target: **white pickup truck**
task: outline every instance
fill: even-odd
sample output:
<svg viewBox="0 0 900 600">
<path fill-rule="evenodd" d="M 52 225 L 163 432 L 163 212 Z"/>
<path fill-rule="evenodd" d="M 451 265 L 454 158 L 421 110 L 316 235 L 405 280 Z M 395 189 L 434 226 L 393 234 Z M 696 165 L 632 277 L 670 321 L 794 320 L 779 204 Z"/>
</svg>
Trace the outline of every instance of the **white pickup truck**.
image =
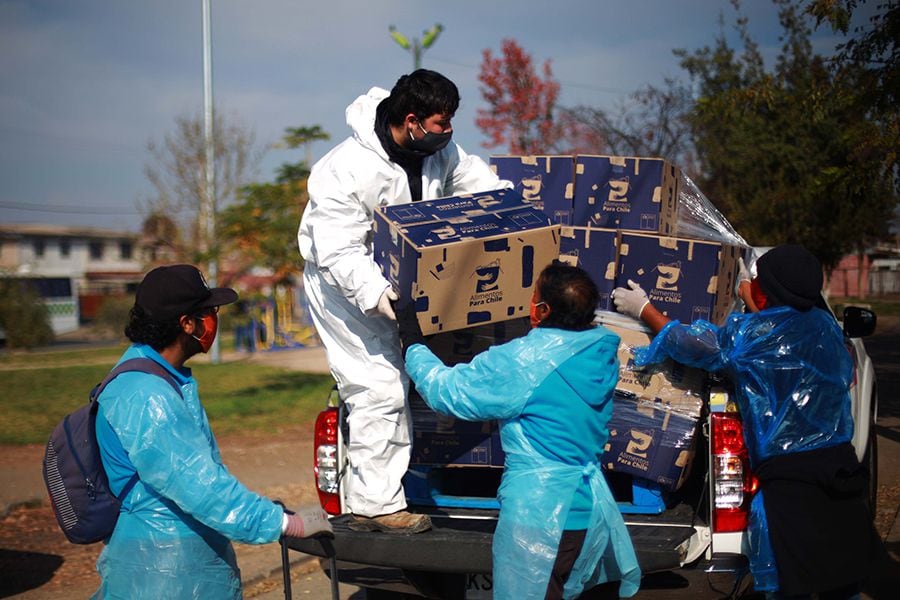
<svg viewBox="0 0 900 600">
<path fill-rule="evenodd" d="M 346 464 L 346 429 L 343 405 L 334 393 L 315 425 L 314 469 L 321 504 L 333 517 L 339 581 L 366 588 L 368 598 L 491 598 L 492 538 L 499 507 L 496 496 L 502 469 L 413 463 L 405 481 L 410 510 L 430 514 L 434 526 L 431 531 L 410 536 L 351 531 L 347 526 L 348 515 L 343 515 L 342 480 Z M 747 537 L 745 531 L 750 501 L 756 485 L 744 448 L 740 416 L 733 410 L 720 410 L 728 404 L 728 383 L 708 377 L 700 392 L 706 402 L 695 434 L 696 452 L 688 477 L 676 491 L 664 493 L 657 509 L 647 510 L 636 496 L 639 490 L 627 475 L 608 473 L 608 478 L 624 515 L 642 571 L 646 573 L 684 568 L 733 573 L 735 590 L 747 575 Z M 875 314 L 853 306 L 843 310 L 842 324 L 848 350 L 854 358 L 855 371 L 851 394 L 855 428 L 853 444 L 870 473 L 870 501 L 874 510 L 877 460 L 874 428 L 877 400 L 874 370 L 861 338 L 875 331 Z M 290 548 L 321 557 L 326 555 L 318 540 L 290 539 Z"/>
</svg>

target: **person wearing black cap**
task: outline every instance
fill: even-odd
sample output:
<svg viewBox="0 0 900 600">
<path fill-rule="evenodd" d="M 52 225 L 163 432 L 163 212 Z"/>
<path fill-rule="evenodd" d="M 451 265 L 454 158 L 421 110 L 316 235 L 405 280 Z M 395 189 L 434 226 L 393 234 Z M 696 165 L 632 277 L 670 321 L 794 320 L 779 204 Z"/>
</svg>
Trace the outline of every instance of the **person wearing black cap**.
<svg viewBox="0 0 900 600">
<path fill-rule="evenodd" d="M 140 283 L 124 334 L 133 342 L 118 362 L 146 357 L 161 366 L 174 383 L 148 372 L 123 372 L 110 382 L 100 396 L 95 433 L 112 492 L 122 501 L 119 519 L 96 564 L 102 582 L 94 598 L 241 598 L 240 574 L 230 540 L 258 544 L 277 541 L 283 534 L 299 538 L 332 531 L 324 511 L 317 506 L 289 515 L 282 506 L 247 489 L 225 468 L 198 393 L 197 384 L 185 362 L 198 353 L 208 352 L 218 330 L 218 307 L 237 301 L 238 294 L 230 288 L 210 288 L 197 268 L 188 264 L 153 268 Z"/>
<path fill-rule="evenodd" d="M 843 333 L 822 299 L 823 273 L 818 259 L 801 246 L 785 245 L 773 248 L 756 261 L 757 277 L 751 277 L 742 263 L 739 292 L 751 312 L 730 315 L 721 328 L 702 320 L 686 326 L 670 320 L 652 305 L 643 289 L 629 281 L 629 287 L 614 289 L 613 299 L 619 311 L 644 321 L 656 334 L 649 347 L 635 349 L 635 365 L 655 364 L 670 358 L 683 364 L 726 374 L 733 383 L 753 472 L 759 480 L 760 490 L 752 500 L 749 526 L 750 564 L 756 590 L 768 592 L 771 598 L 805 598 L 817 593 L 824 599 L 858 598 L 859 585 L 882 548 L 865 501 L 866 475 L 850 442 L 853 432 L 849 390 L 852 380 L 852 360 L 844 345 Z"/>
</svg>

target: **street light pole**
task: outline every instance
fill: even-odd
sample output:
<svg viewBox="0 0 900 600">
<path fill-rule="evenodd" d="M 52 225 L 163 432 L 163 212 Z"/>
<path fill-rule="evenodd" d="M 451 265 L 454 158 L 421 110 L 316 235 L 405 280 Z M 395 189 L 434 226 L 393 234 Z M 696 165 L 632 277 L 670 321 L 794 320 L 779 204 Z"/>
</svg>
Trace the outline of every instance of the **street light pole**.
<svg viewBox="0 0 900 600">
<path fill-rule="evenodd" d="M 442 24 L 435 24 L 429 29 L 423 32 L 423 36 L 421 40 L 415 38 L 411 41 L 405 36 L 396 30 L 394 25 L 389 25 L 389 32 L 392 39 L 404 49 L 410 51 L 413 56 L 414 70 L 421 68 L 421 57 L 425 50 L 432 46 L 443 29 Z"/>
<path fill-rule="evenodd" d="M 213 112 L 212 65 L 210 12 L 210 0 L 202 0 L 203 67 L 204 119 L 205 163 L 205 184 L 204 201 L 206 249 L 209 255 L 208 272 L 208 282 L 211 287 L 216 287 L 217 283 L 218 267 L 216 252 L 214 248 L 215 240 L 216 201 L 215 196 L 215 174 L 213 132 L 214 119 Z M 220 360 L 220 354 L 219 335 L 214 338 L 210 353 L 210 359 L 213 364 L 218 364 Z"/>
</svg>

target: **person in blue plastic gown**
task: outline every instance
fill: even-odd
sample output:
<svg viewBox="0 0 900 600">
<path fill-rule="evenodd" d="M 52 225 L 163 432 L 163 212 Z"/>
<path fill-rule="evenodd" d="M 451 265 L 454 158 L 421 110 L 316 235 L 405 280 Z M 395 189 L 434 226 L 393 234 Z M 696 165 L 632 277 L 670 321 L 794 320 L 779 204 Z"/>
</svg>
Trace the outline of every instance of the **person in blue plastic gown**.
<svg viewBox="0 0 900 600">
<path fill-rule="evenodd" d="M 643 290 L 630 280 L 628 288 L 615 288 L 612 297 L 619 311 L 641 319 L 657 333 L 650 346 L 635 350 L 635 364 L 643 366 L 671 358 L 680 363 L 727 374 L 733 383 L 753 471 L 762 487 L 752 500 L 749 529 L 751 571 L 757 591 L 767 591 L 772 598 L 804 598 L 815 592 L 828 599 L 857 598 L 859 585 L 880 548 L 864 499 L 868 479 L 850 443 L 853 432 L 849 390 L 852 380 L 852 364 L 840 327 L 821 297 L 823 278 L 820 262 L 802 246 L 784 245 L 766 252 L 756 263 L 757 277 L 751 278 L 742 262 L 739 292 L 751 313 L 730 315 L 721 328 L 702 320 L 689 325 L 669 320 L 654 307 Z"/>
<path fill-rule="evenodd" d="M 100 395 L 96 428 L 99 447 L 112 492 L 118 496 L 136 473 L 138 480 L 124 497 L 116 527 L 96 563 L 102 582 L 93 598 L 240 598 L 242 594 L 240 574 L 230 540 L 256 544 L 278 541 L 282 534 L 295 537 L 329 533 L 332 529 L 323 510 L 316 505 L 290 515 L 278 504 L 247 489 L 225 468 L 198 393 L 197 383 L 184 363 L 187 359 L 210 348 L 218 328 L 218 306 L 234 302 L 238 295 L 230 288 L 209 288 L 198 269 L 190 265 L 171 265 L 151 270 L 139 285 L 125 334 L 134 342 L 119 360 L 146 357 L 162 365 L 180 386 L 181 396 L 162 377 L 140 372 L 127 372 L 116 377 Z"/>
<path fill-rule="evenodd" d="M 412 305 L 402 309 L 398 315 L 407 371 L 428 406 L 440 413 L 471 421 L 499 419 L 502 448 L 506 454 L 505 470 L 498 495 L 501 507 L 493 545 L 493 590 L 495 599 L 550 598 L 575 598 L 585 589 L 606 581 L 620 581 L 619 595 L 629 597 L 638 591 L 641 574 L 627 529 L 599 466 L 607 436 L 618 372 L 618 335 L 592 323 L 599 296 L 596 287 L 583 270 L 556 262 L 544 269 L 537 281 L 531 305 L 532 331 L 526 336 L 492 348 L 476 356 L 470 363 L 447 367 L 425 346 Z"/>
</svg>

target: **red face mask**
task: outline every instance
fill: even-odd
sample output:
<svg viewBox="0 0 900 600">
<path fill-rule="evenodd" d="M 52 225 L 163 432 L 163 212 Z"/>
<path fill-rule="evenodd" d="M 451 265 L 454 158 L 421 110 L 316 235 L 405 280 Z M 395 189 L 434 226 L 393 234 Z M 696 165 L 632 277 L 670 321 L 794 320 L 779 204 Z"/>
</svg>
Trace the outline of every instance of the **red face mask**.
<svg viewBox="0 0 900 600">
<path fill-rule="evenodd" d="M 768 302 L 767 298 L 760 286 L 758 279 L 755 278 L 750 281 L 750 289 L 751 297 L 758 310 L 762 310 L 765 309 Z"/>
<path fill-rule="evenodd" d="M 536 291 L 531 298 L 530 307 L 530 321 L 532 328 L 536 328 L 540 324 L 541 320 L 537 313 L 537 307 L 541 305 L 546 305 L 546 302 L 536 302 L 537 296 Z"/>
<path fill-rule="evenodd" d="M 200 343 L 203 353 L 208 353 L 211 348 L 217 333 L 218 319 L 217 313 L 211 312 L 193 317 L 198 320 L 202 325 L 202 333 L 199 337 L 195 335 L 191 336 Z"/>
</svg>

